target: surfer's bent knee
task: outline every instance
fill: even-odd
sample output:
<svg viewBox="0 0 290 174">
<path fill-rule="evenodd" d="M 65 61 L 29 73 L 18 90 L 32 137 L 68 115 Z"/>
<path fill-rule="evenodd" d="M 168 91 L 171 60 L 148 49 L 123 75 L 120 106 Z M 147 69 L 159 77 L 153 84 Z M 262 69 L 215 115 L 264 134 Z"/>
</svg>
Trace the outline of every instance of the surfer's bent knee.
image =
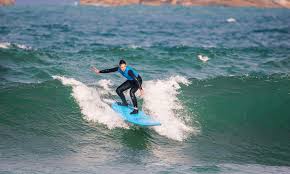
<svg viewBox="0 0 290 174">
<path fill-rule="evenodd" d="M 138 91 L 133 88 L 131 88 L 130 91 L 130 96 L 135 96 L 135 92 Z"/>
<path fill-rule="evenodd" d="M 121 93 L 121 91 L 119 87 L 116 89 L 116 93 L 119 94 Z"/>
</svg>

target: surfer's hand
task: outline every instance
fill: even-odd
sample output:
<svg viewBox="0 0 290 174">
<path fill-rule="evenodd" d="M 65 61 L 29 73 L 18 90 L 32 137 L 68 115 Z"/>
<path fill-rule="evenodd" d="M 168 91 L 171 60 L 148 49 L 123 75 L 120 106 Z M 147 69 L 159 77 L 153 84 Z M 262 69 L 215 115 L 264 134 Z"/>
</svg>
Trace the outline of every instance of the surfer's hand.
<svg viewBox="0 0 290 174">
<path fill-rule="evenodd" d="M 142 89 L 140 89 L 141 96 L 144 96 L 144 90 Z"/>
<path fill-rule="evenodd" d="M 97 74 L 101 73 L 99 72 L 101 71 L 96 68 L 96 67 L 92 67 L 91 70 L 95 72 Z"/>
</svg>

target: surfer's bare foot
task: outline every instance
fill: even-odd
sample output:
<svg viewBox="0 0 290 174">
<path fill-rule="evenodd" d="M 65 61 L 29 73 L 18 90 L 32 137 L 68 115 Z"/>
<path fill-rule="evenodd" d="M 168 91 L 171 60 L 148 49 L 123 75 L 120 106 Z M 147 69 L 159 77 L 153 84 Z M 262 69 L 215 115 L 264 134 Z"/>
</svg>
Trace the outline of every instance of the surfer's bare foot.
<svg viewBox="0 0 290 174">
<path fill-rule="evenodd" d="M 128 103 L 117 102 L 118 105 L 123 106 L 128 106 Z"/>
<path fill-rule="evenodd" d="M 138 114 L 138 109 L 134 109 L 130 114 Z"/>
</svg>

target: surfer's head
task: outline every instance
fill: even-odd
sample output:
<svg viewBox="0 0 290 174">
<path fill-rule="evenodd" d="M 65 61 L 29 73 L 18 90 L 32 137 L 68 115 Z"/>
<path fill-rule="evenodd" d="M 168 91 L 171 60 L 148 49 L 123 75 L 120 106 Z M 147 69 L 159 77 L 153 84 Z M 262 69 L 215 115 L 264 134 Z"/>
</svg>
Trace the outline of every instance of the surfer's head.
<svg viewBox="0 0 290 174">
<path fill-rule="evenodd" d="M 126 63 L 122 58 L 119 62 L 119 66 L 122 71 L 124 72 L 126 69 Z"/>
</svg>

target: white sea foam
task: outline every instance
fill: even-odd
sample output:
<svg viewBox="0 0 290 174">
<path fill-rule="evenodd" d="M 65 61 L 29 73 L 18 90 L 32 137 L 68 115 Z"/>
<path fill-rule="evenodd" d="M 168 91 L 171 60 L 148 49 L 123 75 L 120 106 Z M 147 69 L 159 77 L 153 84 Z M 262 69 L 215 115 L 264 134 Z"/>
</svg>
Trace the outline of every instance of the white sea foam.
<svg viewBox="0 0 290 174">
<path fill-rule="evenodd" d="M 126 123 L 118 116 L 116 114 L 112 109 L 109 104 L 104 101 L 101 97 L 101 95 L 98 90 L 92 87 L 89 87 L 83 83 L 72 78 L 69 78 L 61 76 L 53 76 L 53 78 L 61 81 L 63 85 L 72 87 L 72 95 L 76 101 L 79 105 L 82 113 L 84 116 L 88 121 L 97 122 L 105 125 L 110 129 L 114 128 L 119 127 L 127 128 L 128 127 Z"/>
<path fill-rule="evenodd" d="M 132 44 L 128 46 L 130 47 L 128 48 L 136 49 L 141 48 L 141 46 Z"/>
<path fill-rule="evenodd" d="M 101 79 L 103 80 L 100 80 L 96 83 L 104 90 L 101 90 L 101 93 L 104 94 L 114 94 L 112 88 L 113 84 L 111 80 L 105 79 Z"/>
<path fill-rule="evenodd" d="M 198 54 L 198 59 L 204 62 L 207 62 L 209 59 L 207 56 L 199 55 Z"/>
<path fill-rule="evenodd" d="M 15 44 L 16 46 L 17 47 L 21 49 L 30 50 L 32 49 L 32 47 L 22 44 Z"/>
<path fill-rule="evenodd" d="M 262 174 L 260 173 L 267 174 L 289 174 L 290 168 L 289 166 L 275 166 L 256 164 L 235 164 L 227 163 L 225 164 L 218 164 L 217 166 L 222 169 L 223 172 L 224 170 L 224 173 L 237 174 L 251 173 L 252 174 Z"/>
<path fill-rule="evenodd" d="M 0 48 L 6 49 L 10 47 L 11 44 L 8 42 L 3 42 L 1 43 L 0 41 Z"/>
<path fill-rule="evenodd" d="M 9 48 L 13 46 L 21 49 L 30 50 L 32 49 L 32 47 L 22 44 L 15 44 L 7 42 L 0 42 L 0 48 L 8 49 Z"/>
<path fill-rule="evenodd" d="M 144 92 L 145 90 L 143 109 L 148 112 L 157 120 L 161 122 L 162 126 L 153 127 L 154 130 L 161 135 L 162 135 L 174 140 L 181 141 L 187 138 L 191 133 L 195 134 L 199 132 L 199 130 L 186 125 L 185 120 L 190 120 L 184 111 L 184 107 L 177 97 L 180 87 L 180 83 L 187 85 L 189 85 L 189 81 L 185 78 L 180 76 L 173 76 L 168 79 L 164 80 L 158 80 L 148 81 L 144 83 Z"/>
<path fill-rule="evenodd" d="M 232 23 L 236 22 L 236 19 L 234 18 L 229 18 L 228 17 L 227 22 Z"/>
</svg>

